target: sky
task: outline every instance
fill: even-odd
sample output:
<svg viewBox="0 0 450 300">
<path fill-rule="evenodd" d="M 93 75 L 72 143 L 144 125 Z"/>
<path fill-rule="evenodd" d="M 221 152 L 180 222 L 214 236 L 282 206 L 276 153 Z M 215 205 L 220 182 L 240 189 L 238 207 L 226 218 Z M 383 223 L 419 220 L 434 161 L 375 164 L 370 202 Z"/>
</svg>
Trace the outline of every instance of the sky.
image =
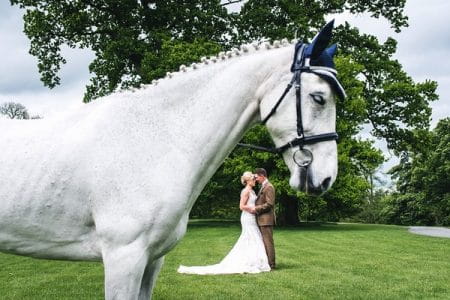
<svg viewBox="0 0 450 300">
<path fill-rule="evenodd" d="M 85 87 L 90 77 L 88 66 L 94 57 L 92 51 L 64 48 L 63 53 L 68 63 L 62 67 L 60 74 L 61 85 L 51 90 L 43 86 L 39 79 L 36 59 L 28 53 L 29 42 L 23 31 L 22 11 L 16 6 L 10 6 L 9 1 L 0 1 L 0 103 L 10 101 L 22 103 L 27 107 L 31 115 L 52 116 L 81 105 Z M 450 26 L 447 18 L 450 10 L 450 0 L 407 0 L 405 12 L 409 19 L 409 27 L 403 29 L 401 33 L 395 33 L 390 27 L 387 20 L 371 18 L 366 14 L 357 15 L 345 14 L 329 16 L 329 20 L 334 17 L 338 26 L 346 21 L 359 28 L 361 32 L 375 35 L 383 43 L 389 35 L 398 41 L 398 48 L 395 57 L 403 66 L 405 71 L 417 82 L 421 82 L 427 79 L 438 82 L 437 92 L 440 99 L 433 103 L 432 126 L 440 119 L 450 116 L 450 59 L 446 57 L 450 52 Z M 377 145 L 389 156 L 382 141 L 377 141 Z M 396 162 L 392 160 L 383 167 L 385 171 Z M 371 138 L 367 131 L 362 136 Z M 235 5 L 232 9 L 238 9 Z"/>
</svg>

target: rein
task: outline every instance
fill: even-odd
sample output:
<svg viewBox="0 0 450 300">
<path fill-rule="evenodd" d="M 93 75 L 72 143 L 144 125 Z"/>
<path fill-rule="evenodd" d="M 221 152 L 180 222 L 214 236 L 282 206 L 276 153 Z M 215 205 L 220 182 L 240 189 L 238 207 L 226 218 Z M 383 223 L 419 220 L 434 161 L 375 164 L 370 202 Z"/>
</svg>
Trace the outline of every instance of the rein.
<svg viewBox="0 0 450 300">
<path fill-rule="evenodd" d="M 313 162 L 313 156 L 312 152 L 303 146 L 321 142 L 337 140 L 339 135 L 336 132 L 326 133 L 309 136 L 305 136 L 303 126 L 301 104 L 301 74 L 304 72 L 313 73 L 326 79 L 335 81 L 334 84 L 341 88 L 342 88 L 336 78 L 336 70 L 328 67 L 316 66 L 311 66 L 309 57 L 306 57 L 305 52 L 307 45 L 298 42 L 295 48 L 294 60 L 291 67 L 291 70 L 294 74 L 283 93 L 269 113 L 260 123 L 264 126 L 270 118 L 275 114 L 277 109 L 287 94 L 294 85 L 295 87 L 297 118 L 297 133 L 298 137 L 279 147 L 271 148 L 247 144 L 237 143 L 238 146 L 260 151 L 268 152 L 276 154 L 281 154 L 290 148 L 300 147 L 294 152 L 293 157 L 295 163 L 301 167 L 307 167 Z"/>
</svg>

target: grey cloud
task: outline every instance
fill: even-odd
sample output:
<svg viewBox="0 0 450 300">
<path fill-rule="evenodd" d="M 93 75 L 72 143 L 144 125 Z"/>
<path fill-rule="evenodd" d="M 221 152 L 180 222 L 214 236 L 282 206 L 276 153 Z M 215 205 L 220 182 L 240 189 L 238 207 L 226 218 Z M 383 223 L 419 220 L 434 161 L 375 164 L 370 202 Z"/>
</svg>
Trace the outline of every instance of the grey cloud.
<svg viewBox="0 0 450 300">
<path fill-rule="evenodd" d="M 6 71 L 0 79 L 0 93 L 12 93 L 19 90 L 35 89 L 39 87 L 38 81 L 36 62 L 28 53 L 29 43 L 22 31 L 22 13 L 17 9 L 11 8 L 5 1 L 0 6 L 0 11 L 2 11 L 2 17 L 0 23 L 0 61 L 2 69 Z"/>
<path fill-rule="evenodd" d="M 398 53 L 396 56 L 407 72 L 412 76 L 418 80 L 422 80 L 427 79 L 437 80 L 441 77 L 445 76 L 449 74 L 450 66 L 450 61 L 445 58 L 449 53 L 450 47 L 446 50 L 442 49 L 427 53 L 425 49 L 420 49 L 418 52 L 414 51 L 408 51 L 405 49 L 399 49 Z"/>
<path fill-rule="evenodd" d="M 0 41 L 1 45 L 8 45 L 8 47 L 1 46 L 0 53 L 2 69 L 5 70 L 2 77 L 0 77 L 0 92 L 13 92 L 19 90 L 30 89 L 34 89 L 40 86 L 36 62 L 27 52 L 24 47 L 13 43 L 4 43 L 6 35 L 0 32 Z M 6 38 L 10 40 L 12 38 Z"/>
<path fill-rule="evenodd" d="M 439 85 L 437 91 L 440 97 L 439 100 L 431 104 L 433 110 L 432 121 L 432 126 L 434 127 L 440 119 L 450 117 L 450 75 L 445 77 L 439 77 L 438 81 Z"/>
<path fill-rule="evenodd" d="M 399 35 L 397 40 L 406 48 L 412 48 L 427 49 L 429 51 L 444 49 L 448 49 L 450 46 L 450 40 L 448 18 L 446 12 L 450 11 L 450 2 L 446 0 L 437 0 L 425 3 L 419 0 L 416 0 L 407 2 L 405 11 L 409 18 L 410 27 L 404 29 L 401 35 Z"/>
<path fill-rule="evenodd" d="M 13 94 L 0 94 L 0 103 L 8 101 L 12 101 L 21 103 L 26 106 L 29 112 L 33 115 L 38 114 L 46 118 L 59 114 L 62 112 L 69 110 L 75 107 L 83 105 L 82 101 L 82 97 L 84 89 L 84 83 L 79 83 L 69 87 L 58 87 L 50 91 L 43 87 L 33 91 L 27 91 L 17 92 Z"/>
<path fill-rule="evenodd" d="M 1 3 L 0 10 L 5 15 L 0 22 L 0 61 L 3 70 L 6 70 L 6 74 L 0 78 L 0 94 L 14 94 L 15 92 L 32 91 L 38 92 L 42 90 L 44 84 L 40 81 L 37 66 L 37 59 L 32 56 L 28 53 L 29 46 L 29 42 L 22 30 L 23 25 L 22 14 L 20 10 L 9 7 L 6 3 Z M 88 66 L 94 57 L 92 51 L 88 50 L 71 49 L 66 47 L 62 49 L 63 56 L 67 59 L 68 63 L 63 65 L 59 75 L 61 79 L 62 86 L 70 86 L 79 81 L 88 82 L 89 76 Z M 9 11 L 9 14 L 4 13 Z"/>
<path fill-rule="evenodd" d="M 0 26 L 2 26 L 2 28 L 5 23 L 9 23 L 12 19 L 16 19 L 16 15 L 17 17 L 18 15 L 21 20 L 23 14 L 23 10 L 21 10 L 16 6 L 11 6 L 9 2 L 9 0 L 5 0 L 0 3 Z"/>
<path fill-rule="evenodd" d="M 67 47 L 62 49 L 62 55 L 66 58 L 67 64 L 63 65 L 60 74 L 62 85 L 69 84 L 80 81 L 83 81 L 87 83 L 90 76 L 88 67 L 95 57 L 94 52 L 88 49 L 72 49 Z"/>
</svg>

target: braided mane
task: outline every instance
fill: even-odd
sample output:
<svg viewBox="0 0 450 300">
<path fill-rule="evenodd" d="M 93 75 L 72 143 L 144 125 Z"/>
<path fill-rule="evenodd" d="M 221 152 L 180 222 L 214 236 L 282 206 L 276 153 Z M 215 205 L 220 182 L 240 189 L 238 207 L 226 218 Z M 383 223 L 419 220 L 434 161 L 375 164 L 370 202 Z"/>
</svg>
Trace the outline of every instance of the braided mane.
<svg viewBox="0 0 450 300">
<path fill-rule="evenodd" d="M 189 71 L 193 71 L 200 68 L 214 64 L 229 60 L 235 57 L 240 57 L 244 55 L 247 55 L 261 51 L 265 51 L 277 48 L 289 46 L 295 44 L 296 40 L 289 41 L 286 39 L 281 40 L 276 40 L 271 43 L 266 41 L 260 42 L 254 42 L 247 44 L 243 44 L 238 48 L 234 48 L 228 51 L 219 53 L 215 56 L 206 57 L 202 57 L 199 62 L 195 62 L 187 66 L 183 64 L 179 67 L 179 71 L 173 72 L 167 72 L 165 77 L 160 79 L 156 79 L 152 80 L 151 84 L 142 86 L 157 85 L 160 80 L 171 78 L 175 76 L 180 73 L 184 73 Z"/>
</svg>

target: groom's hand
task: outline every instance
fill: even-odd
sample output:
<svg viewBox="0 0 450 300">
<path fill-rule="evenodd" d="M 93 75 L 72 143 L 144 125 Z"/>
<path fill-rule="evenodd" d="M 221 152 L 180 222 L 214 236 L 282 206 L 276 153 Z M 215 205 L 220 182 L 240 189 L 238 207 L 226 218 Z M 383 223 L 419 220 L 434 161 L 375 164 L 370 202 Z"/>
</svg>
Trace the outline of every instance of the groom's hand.
<svg viewBox="0 0 450 300">
<path fill-rule="evenodd" d="M 249 212 L 253 214 L 256 214 L 256 209 L 253 207 L 251 207 Z"/>
</svg>

